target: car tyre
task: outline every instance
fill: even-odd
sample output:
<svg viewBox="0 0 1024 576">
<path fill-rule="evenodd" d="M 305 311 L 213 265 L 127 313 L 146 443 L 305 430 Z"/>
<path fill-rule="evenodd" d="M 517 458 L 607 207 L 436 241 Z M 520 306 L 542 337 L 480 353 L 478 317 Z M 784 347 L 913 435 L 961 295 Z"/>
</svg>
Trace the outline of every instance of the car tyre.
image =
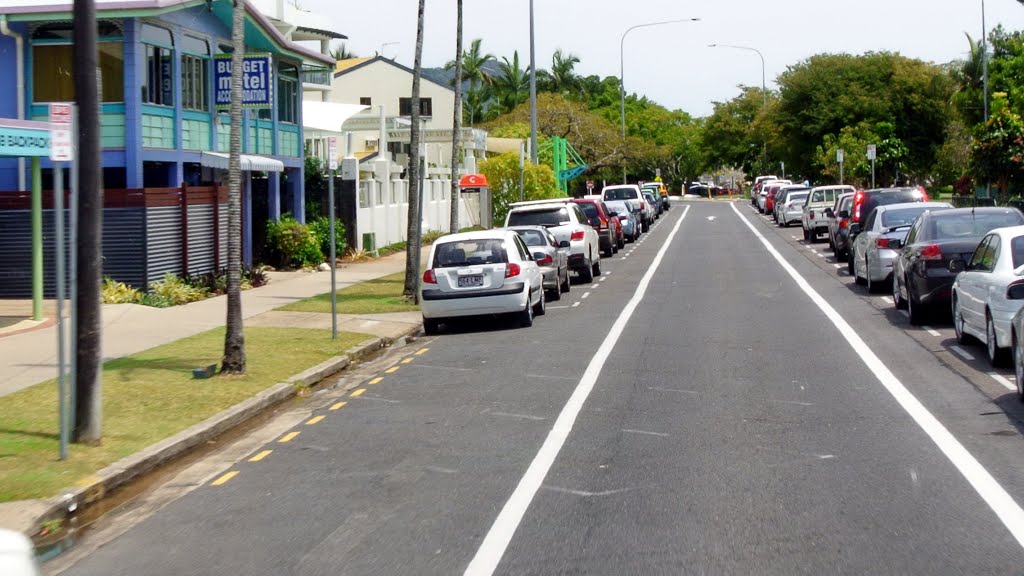
<svg viewBox="0 0 1024 576">
<path fill-rule="evenodd" d="M 440 330 L 440 323 L 439 319 L 431 318 L 423 318 L 423 327 L 425 335 L 437 335 Z"/>
<path fill-rule="evenodd" d="M 915 326 L 919 326 L 925 324 L 927 320 L 927 311 L 924 305 L 918 301 L 915 301 L 915 297 L 910 283 L 906 284 L 908 294 L 907 303 L 910 323 Z"/>
<path fill-rule="evenodd" d="M 963 345 L 972 343 L 973 338 L 965 332 L 963 328 L 964 324 L 963 316 L 958 297 L 954 295 L 953 299 L 952 310 L 954 332 L 958 343 Z"/>
<path fill-rule="evenodd" d="M 568 268 L 567 268 L 565 272 L 564 277 L 561 281 L 560 289 L 559 287 L 560 292 L 568 293 L 571 289 L 571 285 Z"/>
<path fill-rule="evenodd" d="M 1016 332 L 1014 332 L 1012 339 L 1012 352 L 1015 371 L 1018 399 L 1024 403 L 1024 355 L 1021 351 Z"/>
<path fill-rule="evenodd" d="M 542 316 L 546 314 L 546 293 L 542 288 L 539 292 L 540 296 L 538 302 L 533 309 L 533 315 L 536 317 Z"/>
<path fill-rule="evenodd" d="M 895 276 L 892 281 L 893 293 L 893 299 L 895 306 L 897 310 L 903 310 L 907 308 L 907 304 L 905 299 L 903 299 L 902 294 L 900 290 L 899 284 Z"/>
<path fill-rule="evenodd" d="M 855 277 L 855 272 L 853 260 L 851 257 L 847 257 L 847 271 L 849 276 L 854 277 Z"/>
<path fill-rule="evenodd" d="M 986 349 L 989 362 L 994 367 L 1003 367 L 1006 363 L 1006 349 L 998 347 L 998 342 L 991 313 L 987 311 L 986 316 Z"/>
<path fill-rule="evenodd" d="M 856 256 L 854 252 L 850 259 L 850 266 L 852 269 L 852 273 L 854 277 L 855 283 L 859 285 L 866 285 L 866 280 L 860 276 L 857 264 Z"/>
<path fill-rule="evenodd" d="M 533 325 L 534 311 L 534 307 L 531 301 L 532 299 L 532 291 L 528 296 L 525 309 L 518 313 L 521 327 L 529 327 Z"/>
<path fill-rule="evenodd" d="M 623 238 L 617 241 L 617 249 L 620 250 L 625 247 L 625 238 L 623 235 Z"/>
<path fill-rule="evenodd" d="M 548 298 L 552 301 L 559 301 L 561 298 L 561 288 L 555 288 L 545 291 L 549 295 Z"/>
<path fill-rule="evenodd" d="M 593 265 L 591 259 L 587 259 L 584 266 L 578 272 L 580 278 L 583 283 L 591 283 L 593 280 Z"/>
<path fill-rule="evenodd" d="M 592 278 L 601 276 L 602 272 L 601 265 L 601 260 L 599 259 L 593 263 L 592 268 Z"/>
</svg>

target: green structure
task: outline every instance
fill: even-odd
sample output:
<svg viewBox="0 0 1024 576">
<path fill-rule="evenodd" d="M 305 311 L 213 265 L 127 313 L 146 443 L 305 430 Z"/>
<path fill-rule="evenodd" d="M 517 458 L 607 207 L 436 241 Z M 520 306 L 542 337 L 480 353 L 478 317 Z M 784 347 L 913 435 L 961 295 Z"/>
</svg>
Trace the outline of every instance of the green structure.
<svg viewBox="0 0 1024 576">
<path fill-rule="evenodd" d="M 582 175 L 589 167 L 583 160 L 567 139 L 559 137 L 552 137 L 550 143 L 540 147 L 540 152 L 551 147 L 553 158 L 553 169 L 556 175 L 559 189 L 563 194 L 568 194 L 568 182 Z M 570 161 L 574 166 L 569 167 Z"/>
</svg>

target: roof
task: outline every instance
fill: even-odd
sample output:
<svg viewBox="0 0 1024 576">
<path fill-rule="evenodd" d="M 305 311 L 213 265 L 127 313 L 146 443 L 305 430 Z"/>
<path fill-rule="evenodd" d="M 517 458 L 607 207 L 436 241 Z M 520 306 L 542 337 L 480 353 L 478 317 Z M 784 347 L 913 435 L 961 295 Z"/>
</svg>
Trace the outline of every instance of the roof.
<svg viewBox="0 0 1024 576">
<path fill-rule="evenodd" d="M 371 65 L 378 62 L 383 62 L 406 72 L 411 75 L 414 74 L 414 70 L 386 57 L 378 55 L 373 57 L 356 58 L 339 61 L 336 66 L 334 77 L 337 78 L 341 76 Z M 454 92 L 454 88 L 431 80 L 425 76 L 421 76 L 422 80 L 433 84 Z"/>
<path fill-rule="evenodd" d="M 443 242 L 450 242 L 471 240 L 492 239 L 505 238 L 510 234 L 514 235 L 517 233 L 508 229 L 497 228 L 493 229 L 465 232 L 443 236 L 434 242 L 434 247 Z"/>
</svg>

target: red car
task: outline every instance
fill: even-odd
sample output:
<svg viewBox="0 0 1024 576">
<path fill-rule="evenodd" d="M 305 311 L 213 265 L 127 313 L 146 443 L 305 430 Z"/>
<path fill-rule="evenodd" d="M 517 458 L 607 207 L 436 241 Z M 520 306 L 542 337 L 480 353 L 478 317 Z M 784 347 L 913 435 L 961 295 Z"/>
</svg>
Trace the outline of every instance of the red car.
<svg viewBox="0 0 1024 576">
<path fill-rule="evenodd" d="M 609 216 L 610 211 L 600 197 L 585 197 L 575 201 L 587 217 L 592 227 L 598 232 L 600 248 L 604 257 L 610 257 L 624 245 L 624 237 L 620 220 Z"/>
<path fill-rule="evenodd" d="M 777 191 L 785 185 L 779 184 L 772 184 L 767 190 L 765 201 L 765 207 L 764 214 L 770 214 L 774 212 L 775 196 Z"/>
</svg>

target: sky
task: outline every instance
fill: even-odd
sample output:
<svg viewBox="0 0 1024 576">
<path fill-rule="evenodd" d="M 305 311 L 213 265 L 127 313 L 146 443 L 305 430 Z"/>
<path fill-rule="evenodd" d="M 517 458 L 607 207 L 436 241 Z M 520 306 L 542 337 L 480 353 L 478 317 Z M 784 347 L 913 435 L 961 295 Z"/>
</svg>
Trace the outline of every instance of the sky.
<svg viewBox="0 0 1024 576">
<path fill-rule="evenodd" d="M 636 92 L 671 109 L 681 109 L 697 117 L 711 114 L 715 101 L 726 101 L 738 95 L 738 85 L 761 85 L 761 62 L 756 53 L 728 48 L 708 48 L 711 43 L 741 45 L 756 48 L 764 54 L 768 84 L 785 69 L 816 53 L 890 51 L 940 64 L 964 57 L 968 49 L 965 32 L 978 39 L 982 31 L 982 0 L 706 0 L 702 3 L 682 0 L 535 0 L 536 54 L 538 68 L 549 68 L 553 52 L 559 48 L 580 58 L 577 70 L 581 75 L 619 76 L 621 35 L 631 26 L 659 21 L 699 17 L 700 21 L 640 28 L 626 35 L 623 61 L 627 91 Z M 299 0 L 300 7 L 318 12 L 333 21 L 335 29 L 349 37 L 348 46 L 354 53 L 364 57 L 379 51 L 411 67 L 415 48 L 417 0 L 379 0 L 372 2 L 337 0 Z M 529 61 L 529 0 L 464 0 L 464 37 L 467 48 L 471 39 L 482 38 L 484 51 L 509 60 L 517 49 L 524 67 Z M 440 66 L 455 57 L 455 0 L 426 0 L 423 62 L 426 67 Z M 1024 30 L 1024 6 L 1016 0 L 984 0 L 987 28 L 1001 24 L 1009 30 Z"/>
</svg>

